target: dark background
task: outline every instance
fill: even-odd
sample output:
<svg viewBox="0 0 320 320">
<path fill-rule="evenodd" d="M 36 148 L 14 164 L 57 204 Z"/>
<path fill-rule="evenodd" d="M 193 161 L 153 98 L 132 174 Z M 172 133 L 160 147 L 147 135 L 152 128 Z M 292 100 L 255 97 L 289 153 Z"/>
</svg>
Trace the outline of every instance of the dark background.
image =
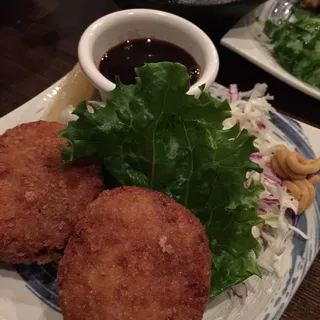
<svg viewBox="0 0 320 320">
<path fill-rule="evenodd" d="M 84 29 L 92 22 L 99 17 L 122 7 L 130 7 L 133 0 L 117 0 L 117 4 L 109 0 L 1 0 L 2 6 L 0 13 L 0 96 L 2 103 L 0 111 L 2 115 L 17 107 L 43 90 L 70 70 L 76 62 L 77 43 Z M 237 83 L 242 90 L 251 89 L 256 82 L 266 82 L 269 86 L 269 92 L 275 96 L 274 105 L 280 110 L 291 114 L 298 118 L 315 125 L 320 125 L 319 101 L 315 100 L 280 81 L 229 50 L 219 45 L 219 39 L 236 23 L 236 18 L 220 18 L 216 9 L 199 10 L 195 9 L 181 12 L 188 18 L 200 26 L 212 38 L 218 49 L 221 61 L 221 65 L 217 80 L 221 84 Z M 235 11 L 232 8 L 233 16 Z"/>
<path fill-rule="evenodd" d="M 116 3 L 108 0 L 0 0 L 0 116 L 4 115 L 29 100 L 59 79 L 72 69 L 77 60 L 77 44 L 82 33 L 89 24 L 101 16 L 113 11 L 132 6 L 128 1 L 120 0 Z M 311 124 L 320 127 L 320 102 L 302 93 L 280 81 L 229 50 L 219 46 L 219 39 L 235 24 L 238 11 L 233 11 L 233 17 L 221 17 L 216 9 L 208 8 L 204 10 L 196 9 L 186 12 L 178 12 L 197 24 L 210 36 L 216 45 L 220 56 L 221 64 L 217 80 L 220 84 L 227 85 L 237 83 L 242 91 L 251 89 L 257 81 L 269 84 L 269 93 L 275 96 L 274 106 L 280 111 Z M 281 320 L 320 320 L 318 310 L 320 291 L 320 257 L 318 257 Z"/>
</svg>

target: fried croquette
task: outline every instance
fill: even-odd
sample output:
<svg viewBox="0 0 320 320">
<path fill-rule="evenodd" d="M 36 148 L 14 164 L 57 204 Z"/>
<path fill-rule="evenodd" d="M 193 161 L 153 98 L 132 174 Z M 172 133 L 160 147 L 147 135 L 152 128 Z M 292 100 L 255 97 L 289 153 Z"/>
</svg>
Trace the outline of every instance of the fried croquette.
<svg viewBox="0 0 320 320">
<path fill-rule="evenodd" d="M 65 140 L 58 138 L 57 133 L 66 126 L 58 123 L 40 121 L 20 125 L 5 132 L 0 138 L 0 261 L 11 263 L 22 263 L 27 264 L 35 262 L 42 263 L 47 263 L 60 256 L 60 251 L 64 248 L 78 218 L 78 214 L 82 212 L 88 203 L 95 199 L 102 190 L 102 179 L 99 165 L 78 165 L 65 169 L 61 167 L 63 160 L 61 154 L 61 147 Z"/>
<path fill-rule="evenodd" d="M 70 239 L 59 265 L 57 281 L 60 304 L 65 320 L 86 320 L 90 319 L 105 320 L 201 320 L 207 304 L 210 284 L 211 254 L 203 226 L 191 212 L 170 198 L 156 191 L 134 187 L 126 187 L 104 192 L 88 206 L 85 214 L 76 227 L 75 233 Z"/>
</svg>

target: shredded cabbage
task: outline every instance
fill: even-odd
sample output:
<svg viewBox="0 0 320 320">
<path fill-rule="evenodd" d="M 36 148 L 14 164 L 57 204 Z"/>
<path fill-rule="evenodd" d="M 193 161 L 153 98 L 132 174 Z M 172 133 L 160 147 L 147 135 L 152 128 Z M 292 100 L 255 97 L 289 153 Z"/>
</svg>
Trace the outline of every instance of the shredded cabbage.
<svg viewBox="0 0 320 320">
<path fill-rule="evenodd" d="M 251 160 L 259 164 L 263 169 L 263 173 L 251 172 L 247 172 L 248 185 L 252 179 L 257 180 L 263 184 L 264 188 L 260 195 L 260 207 L 258 213 L 260 217 L 264 220 L 263 224 L 253 227 L 252 232 L 261 244 L 262 248 L 261 252 L 257 260 L 258 265 L 265 270 L 272 273 L 275 272 L 278 276 L 282 276 L 288 271 L 289 263 L 284 267 L 280 260 L 285 254 L 286 249 L 290 247 L 291 238 L 294 231 L 304 238 L 309 238 L 293 224 L 297 217 L 298 202 L 288 193 L 282 182 L 268 166 L 276 146 L 280 144 L 286 144 L 282 141 L 277 139 L 272 132 L 273 125 L 270 120 L 269 112 L 276 112 L 269 102 L 273 97 L 266 95 L 267 85 L 263 84 L 256 84 L 253 90 L 246 92 L 238 92 L 237 85 L 231 85 L 229 91 L 221 91 L 221 97 L 227 97 L 230 103 L 232 110 L 232 118 L 228 119 L 224 122 L 225 129 L 231 128 L 234 124 L 239 123 L 242 129 L 246 129 L 252 134 L 256 136 L 255 145 L 261 152 L 251 155 Z"/>
</svg>

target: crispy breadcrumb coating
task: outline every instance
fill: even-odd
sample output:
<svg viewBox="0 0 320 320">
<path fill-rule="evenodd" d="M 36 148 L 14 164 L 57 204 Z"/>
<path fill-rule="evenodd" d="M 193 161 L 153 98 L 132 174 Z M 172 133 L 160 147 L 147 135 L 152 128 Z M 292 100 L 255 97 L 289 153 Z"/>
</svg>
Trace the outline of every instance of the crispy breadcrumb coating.
<svg viewBox="0 0 320 320">
<path fill-rule="evenodd" d="M 65 247 L 67 239 L 70 235 L 79 216 L 89 202 L 95 199 L 102 190 L 102 181 L 100 167 L 94 164 L 88 165 L 79 165 L 65 169 L 61 168 L 63 161 L 61 154 L 61 147 L 64 141 L 56 135 L 65 126 L 59 123 L 39 121 L 37 122 L 23 124 L 6 131 L 0 138 L 0 260 L 9 263 L 23 263 L 28 264 L 34 262 L 47 263 L 59 257 L 61 249 Z"/>
<path fill-rule="evenodd" d="M 65 320 L 85 320 L 89 319 L 128 320 L 201 320 L 207 303 L 210 284 L 211 255 L 204 229 L 198 219 L 188 210 L 168 197 L 156 191 L 134 187 L 125 187 L 104 192 L 93 202 L 88 207 L 85 215 L 76 227 L 76 232 L 69 241 L 63 257 L 60 262 L 57 281 L 60 303 Z"/>
</svg>

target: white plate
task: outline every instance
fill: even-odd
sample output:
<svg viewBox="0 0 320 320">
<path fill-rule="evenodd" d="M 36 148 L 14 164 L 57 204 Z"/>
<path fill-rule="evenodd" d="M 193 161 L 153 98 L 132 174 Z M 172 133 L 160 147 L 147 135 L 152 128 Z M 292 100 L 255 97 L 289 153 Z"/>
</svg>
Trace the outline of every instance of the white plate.
<svg viewBox="0 0 320 320">
<path fill-rule="evenodd" d="M 316 202 L 301 219 L 298 226 L 311 238 L 308 242 L 303 241 L 297 237 L 293 237 L 292 248 L 288 252 L 291 267 L 289 272 L 282 278 L 278 278 L 274 275 L 264 275 L 263 280 L 253 277 L 247 282 L 249 293 L 249 297 L 244 305 L 240 304 L 238 300 L 232 302 L 225 293 L 214 299 L 210 304 L 204 316 L 204 320 L 278 320 L 302 281 L 319 249 L 320 239 L 319 233 L 320 219 L 319 209 L 320 205 L 320 193 L 318 189 Z M 26 266 L 22 265 L 14 266 L 5 266 L 0 264 L 0 320 L 62 320 L 62 316 L 59 311 L 55 280 L 55 275 L 57 263 L 42 266 L 36 265 Z M 276 114 L 273 118 L 275 126 L 274 131 L 280 138 L 284 139 L 307 157 L 320 156 L 320 146 L 318 142 L 320 131 L 307 125 Z M 60 89 L 61 81 L 58 82 L 27 103 L 0 119 L 0 133 L 21 123 L 40 120 L 45 110 Z M 213 95 L 217 94 L 217 88 L 222 88 L 215 83 L 211 89 Z"/>
<path fill-rule="evenodd" d="M 221 40 L 221 44 L 237 53 L 266 71 L 295 88 L 315 98 L 320 100 L 320 89 L 312 87 L 296 78 L 281 67 L 273 57 L 270 48 L 260 39 L 264 38 L 263 31 L 264 21 L 270 19 L 276 22 L 279 19 L 287 19 L 290 17 L 293 4 L 297 2 L 297 0 L 269 0 L 267 3 L 262 5 L 239 21 Z"/>
</svg>

